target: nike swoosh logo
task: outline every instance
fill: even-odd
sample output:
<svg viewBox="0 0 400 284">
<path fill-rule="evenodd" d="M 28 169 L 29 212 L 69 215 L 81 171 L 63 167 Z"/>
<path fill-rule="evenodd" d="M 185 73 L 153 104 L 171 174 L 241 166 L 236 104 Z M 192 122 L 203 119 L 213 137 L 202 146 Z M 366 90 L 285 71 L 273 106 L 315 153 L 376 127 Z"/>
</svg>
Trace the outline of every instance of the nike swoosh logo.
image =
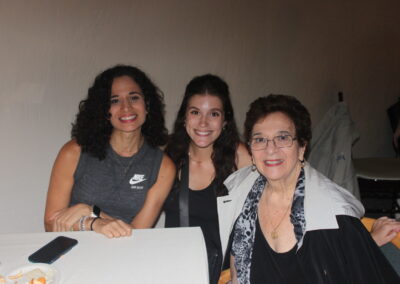
<svg viewBox="0 0 400 284">
<path fill-rule="evenodd" d="M 144 181 L 147 179 L 134 180 L 136 179 L 131 178 L 129 182 L 132 186 L 133 185 Z"/>
</svg>

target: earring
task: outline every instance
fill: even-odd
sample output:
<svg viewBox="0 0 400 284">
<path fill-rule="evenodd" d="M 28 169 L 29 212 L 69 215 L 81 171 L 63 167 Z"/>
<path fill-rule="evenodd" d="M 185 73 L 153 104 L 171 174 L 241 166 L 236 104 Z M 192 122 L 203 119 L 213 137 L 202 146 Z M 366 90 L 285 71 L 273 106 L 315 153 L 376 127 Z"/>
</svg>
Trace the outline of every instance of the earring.
<svg viewBox="0 0 400 284">
<path fill-rule="evenodd" d="M 305 160 L 303 159 L 301 160 L 299 160 L 301 164 L 302 169 L 305 165 Z"/>
<path fill-rule="evenodd" d="M 256 168 L 255 164 L 252 164 L 251 171 L 253 171 L 253 173 L 256 169 Z"/>
</svg>

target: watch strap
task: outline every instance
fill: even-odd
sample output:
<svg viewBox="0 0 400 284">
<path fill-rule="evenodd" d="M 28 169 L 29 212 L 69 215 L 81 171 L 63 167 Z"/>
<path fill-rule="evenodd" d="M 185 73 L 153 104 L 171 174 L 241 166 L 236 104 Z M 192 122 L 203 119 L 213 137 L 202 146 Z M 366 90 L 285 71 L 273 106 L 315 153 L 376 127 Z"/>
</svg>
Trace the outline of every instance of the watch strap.
<svg viewBox="0 0 400 284">
<path fill-rule="evenodd" d="M 92 217 L 100 217 L 101 210 L 98 206 L 94 205 L 92 211 L 92 212 L 94 216 Z"/>
</svg>

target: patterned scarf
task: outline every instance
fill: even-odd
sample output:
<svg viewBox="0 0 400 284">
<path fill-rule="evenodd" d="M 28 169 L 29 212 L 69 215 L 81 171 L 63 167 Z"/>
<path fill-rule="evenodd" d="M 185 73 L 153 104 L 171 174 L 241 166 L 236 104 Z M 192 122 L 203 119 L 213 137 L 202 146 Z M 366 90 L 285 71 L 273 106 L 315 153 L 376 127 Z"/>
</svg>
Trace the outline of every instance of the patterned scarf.
<svg viewBox="0 0 400 284">
<path fill-rule="evenodd" d="M 250 284 L 250 271 L 256 224 L 257 216 L 258 203 L 267 182 L 266 178 L 261 174 L 254 183 L 248 195 L 243 207 L 242 211 L 237 220 L 233 232 L 232 254 L 235 258 L 235 268 L 236 266 L 238 280 L 240 284 Z M 294 227 L 294 231 L 297 241 L 298 248 L 305 231 L 304 204 L 304 169 L 302 168 L 298 179 L 294 193 L 290 217 L 291 222 Z"/>
</svg>

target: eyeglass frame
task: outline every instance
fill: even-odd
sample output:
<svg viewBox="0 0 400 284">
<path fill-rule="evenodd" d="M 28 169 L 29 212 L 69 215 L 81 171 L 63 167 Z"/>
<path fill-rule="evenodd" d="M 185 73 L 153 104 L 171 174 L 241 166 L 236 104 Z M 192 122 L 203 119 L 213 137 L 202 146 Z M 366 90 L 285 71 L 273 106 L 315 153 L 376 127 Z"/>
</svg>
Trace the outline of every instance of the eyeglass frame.
<svg viewBox="0 0 400 284">
<path fill-rule="evenodd" d="M 293 146 L 293 141 L 298 140 L 297 137 L 293 137 L 292 135 L 288 134 L 284 134 L 275 136 L 271 139 L 269 139 L 265 137 L 259 137 L 251 138 L 251 140 L 247 143 L 252 150 L 256 151 L 265 150 L 268 146 L 268 144 L 271 140 L 273 143 L 274 147 L 279 148 L 289 148 Z M 291 144 L 287 146 L 282 146 L 280 147 L 276 145 L 275 139 L 278 137 L 283 137 L 281 136 L 290 137 L 291 139 Z M 258 149 L 253 149 L 252 145 L 252 141 L 255 139 L 262 139 L 264 140 L 263 144 L 264 142 L 265 147 Z"/>
</svg>

